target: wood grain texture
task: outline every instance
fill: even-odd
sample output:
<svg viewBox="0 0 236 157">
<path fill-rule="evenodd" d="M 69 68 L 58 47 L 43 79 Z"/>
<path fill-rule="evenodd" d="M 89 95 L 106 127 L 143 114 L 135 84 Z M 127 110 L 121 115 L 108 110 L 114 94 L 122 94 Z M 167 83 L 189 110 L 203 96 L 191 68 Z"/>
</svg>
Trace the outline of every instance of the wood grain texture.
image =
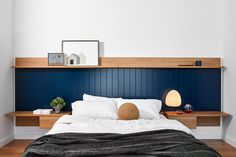
<svg viewBox="0 0 236 157">
<path fill-rule="evenodd" d="M 197 125 L 197 118 L 195 117 L 169 117 L 169 119 L 174 119 L 179 121 L 189 128 L 192 129 L 196 129 Z"/>
<path fill-rule="evenodd" d="M 31 140 L 15 140 L 5 146 L 1 148 L 0 149 L 0 157 L 20 157 L 23 153 L 24 149 L 33 141 Z"/>
<path fill-rule="evenodd" d="M 25 117 L 16 117 L 15 125 L 18 126 L 39 126 L 39 118 L 37 117 L 32 117 L 29 116 Z"/>
<path fill-rule="evenodd" d="M 191 113 L 187 113 L 183 112 L 182 114 L 178 114 L 174 111 L 166 111 L 168 112 L 164 112 L 169 116 L 176 117 L 226 117 L 231 116 L 227 113 L 218 111 L 195 111 Z"/>
<path fill-rule="evenodd" d="M 220 118 L 221 117 L 198 117 L 197 120 L 197 126 L 220 126 L 220 121 L 221 123 Z"/>
<path fill-rule="evenodd" d="M 39 127 L 45 129 L 51 129 L 54 124 L 60 117 L 47 117 L 43 116 L 45 117 L 40 117 L 39 120 Z"/>
<path fill-rule="evenodd" d="M 214 140 L 201 140 L 211 147 L 218 151 L 222 156 L 223 157 L 236 157 L 236 148 L 235 148 L 224 141 L 222 140 L 216 140 L 212 139 Z"/>
<path fill-rule="evenodd" d="M 10 143 L 2 148 L 0 148 L 0 157 L 20 157 L 22 154 L 24 150 L 32 141 L 33 140 L 15 140 Z M 233 147 L 222 140 L 201 140 L 205 143 L 219 152 L 222 156 L 223 157 L 235 157 L 236 155 L 236 148 Z"/>
<path fill-rule="evenodd" d="M 202 62 L 202 66 L 221 66 L 221 59 L 219 58 L 167 58 L 161 57 L 163 58 L 149 57 L 144 58 L 138 57 L 101 57 L 100 60 L 101 66 L 110 67 L 183 67 L 183 65 L 194 65 L 196 60 L 201 60 Z"/>
<path fill-rule="evenodd" d="M 221 58 L 167 58 L 147 57 L 100 57 L 99 60 L 99 66 L 48 66 L 48 63 L 47 58 L 16 58 L 15 65 L 11 67 L 13 68 L 223 68 L 223 66 L 221 66 Z M 202 62 L 202 66 L 183 66 L 186 65 L 194 65 L 194 64 L 196 60 L 201 60 Z"/>
<path fill-rule="evenodd" d="M 33 114 L 33 112 L 31 111 L 18 111 L 14 112 L 11 112 L 6 114 L 6 116 L 19 117 L 60 117 L 64 115 L 71 114 L 71 112 L 63 112 L 56 114 L 55 113 L 49 114 Z"/>
<path fill-rule="evenodd" d="M 31 111 L 15 111 L 17 112 L 13 112 L 6 114 L 6 116 L 15 117 L 16 121 L 16 126 L 40 126 L 42 128 L 51 128 L 52 126 L 56 121 L 58 119 L 62 116 L 72 114 L 69 112 L 62 112 L 58 114 L 53 113 L 51 114 L 45 115 L 33 114 L 33 112 Z"/>
<path fill-rule="evenodd" d="M 198 126 L 220 126 L 220 123 L 221 117 L 226 117 L 230 115 L 228 114 L 223 112 L 213 111 L 198 111 L 190 113 L 186 113 L 178 114 L 175 112 L 171 111 L 167 111 L 166 113 L 165 111 L 165 116 L 170 119 L 175 119 L 179 121 L 184 124 L 191 129 L 194 129 Z"/>
<path fill-rule="evenodd" d="M 35 67 L 40 66 L 48 66 L 48 59 L 46 58 L 16 58 L 15 61 L 15 65 L 18 66 L 33 66 L 31 67 L 37 66 Z"/>
</svg>

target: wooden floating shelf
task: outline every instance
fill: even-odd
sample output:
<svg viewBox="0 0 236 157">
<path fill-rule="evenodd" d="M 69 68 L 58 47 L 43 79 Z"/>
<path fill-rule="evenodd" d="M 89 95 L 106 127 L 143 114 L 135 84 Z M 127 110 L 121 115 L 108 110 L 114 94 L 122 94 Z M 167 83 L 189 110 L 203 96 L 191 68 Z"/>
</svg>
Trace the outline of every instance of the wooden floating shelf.
<svg viewBox="0 0 236 157">
<path fill-rule="evenodd" d="M 221 59 L 219 58 L 155 58 L 147 57 L 149 58 L 133 57 L 100 57 L 99 60 L 99 66 L 48 66 L 48 62 L 47 58 L 16 58 L 15 62 L 16 64 L 11 68 L 22 69 L 80 69 L 99 68 L 163 68 L 194 69 L 217 69 L 224 68 L 224 66 L 221 66 Z M 193 66 L 196 60 L 201 60 L 202 62 L 202 66 Z"/>
<path fill-rule="evenodd" d="M 157 68 L 170 69 L 174 68 L 172 69 L 215 69 L 226 68 L 223 66 L 200 66 L 202 67 L 196 66 L 183 66 L 167 67 L 160 67 L 162 66 L 158 67 L 113 67 L 97 66 L 11 66 L 12 68 L 19 69 L 85 69 L 102 68 Z"/>
<path fill-rule="evenodd" d="M 221 124 L 221 118 L 224 117 L 228 117 L 231 115 L 229 114 L 224 112 L 216 111 L 195 111 L 191 113 L 186 113 L 184 112 L 180 114 L 177 114 L 177 112 L 170 111 L 166 111 L 165 114 L 165 116 L 169 119 L 173 119 L 177 120 L 181 122 L 185 125 L 189 127 L 191 129 L 195 129 L 199 126 L 220 126 Z"/>
<path fill-rule="evenodd" d="M 189 117 L 187 116 L 196 117 L 227 117 L 231 115 L 229 114 L 224 112 L 218 111 L 195 111 L 191 113 L 185 113 L 185 112 L 182 114 L 177 114 L 176 112 L 172 111 L 168 111 L 168 114 L 172 116 L 173 117 Z"/>
<path fill-rule="evenodd" d="M 45 129 L 50 129 L 59 118 L 64 115 L 69 115 L 72 113 L 70 112 L 62 112 L 57 114 L 53 113 L 49 114 L 33 114 L 33 111 L 15 111 L 17 112 L 13 112 L 6 114 L 6 116 L 13 117 L 15 117 L 15 125 L 18 126 L 36 126 Z"/>
<path fill-rule="evenodd" d="M 94 68 L 98 68 L 101 66 L 11 66 L 12 68 L 23 69 L 32 69 L 30 68 L 35 69 L 79 69 Z"/>
<path fill-rule="evenodd" d="M 50 117 L 59 117 L 66 114 L 71 114 L 71 112 L 64 112 L 64 111 L 60 113 L 56 114 L 55 113 L 47 114 L 33 114 L 33 111 L 18 111 L 14 112 L 11 112 L 6 114 L 6 116 L 15 117 L 40 117 L 44 116 L 48 117 L 52 116 Z"/>
</svg>

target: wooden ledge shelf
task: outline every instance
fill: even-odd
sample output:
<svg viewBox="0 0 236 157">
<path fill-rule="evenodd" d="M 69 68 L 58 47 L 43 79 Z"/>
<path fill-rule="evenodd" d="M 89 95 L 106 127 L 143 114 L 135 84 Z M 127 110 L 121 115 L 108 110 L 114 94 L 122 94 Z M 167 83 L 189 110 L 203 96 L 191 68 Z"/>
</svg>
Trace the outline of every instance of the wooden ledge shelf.
<svg viewBox="0 0 236 157">
<path fill-rule="evenodd" d="M 168 119 L 174 119 L 179 121 L 191 129 L 196 129 L 198 125 L 199 126 L 220 126 L 220 122 L 221 117 L 226 117 L 230 116 L 230 115 L 224 112 L 216 111 L 197 111 L 190 113 L 186 113 L 178 114 L 175 112 L 171 111 L 167 111 L 166 110 L 165 115 Z"/>
<path fill-rule="evenodd" d="M 152 57 L 154 58 L 149 57 L 143 58 L 145 57 L 100 57 L 99 60 L 99 66 L 48 66 L 48 62 L 47 58 L 16 58 L 15 61 L 16 64 L 12 66 L 12 68 L 21 69 L 71 69 L 102 68 L 158 68 L 169 69 L 173 68 L 180 69 L 220 69 L 225 67 L 221 65 L 221 59 L 219 58 L 162 58 Z M 203 65 L 201 66 L 189 66 L 194 64 L 196 60 L 201 60 Z"/>
<path fill-rule="evenodd" d="M 70 112 L 62 112 L 57 114 L 53 113 L 49 114 L 33 114 L 33 111 L 18 111 L 14 112 L 11 112 L 6 114 L 6 116 L 17 117 L 44 117 L 42 116 L 49 117 L 60 117 L 67 114 L 70 114 Z"/>
<path fill-rule="evenodd" d="M 33 114 L 33 112 L 31 111 L 15 111 L 17 112 L 13 112 L 6 114 L 6 116 L 15 117 L 15 122 L 16 126 L 39 126 L 41 128 L 46 129 L 50 129 L 59 118 L 64 115 L 69 115 L 72 113 L 70 112 L 62 112 L 58 114 L 53 113 L 51 114 Z"/>
<path fill-rule="evenodd" d="M 180 66 L 170 67 L 172 66 L 166 67 L 157 66 L 155 67 L 126 67 L 128 66 L 120 67 L 122 66 L 118 67 L 110 67 L 106 66 L 108 67 L 102 66 L 11 66 L 12 68 L 19 69 L 89 69 L 98 68 L 96 69 L 103 68 L 154 68 L 152 69 L 156 68 L 171 69 L 221 69 L 226 67 L 222 66 L 200 66 L 202 67 L 196 66 Z"/>
<path fill-rule="evenodd" d="M 164 112 L 166 113 L 170 116 L 175 117 L 190 117 L 188 116 L 195 117 L 210 117 L 208 116 L 213 117 L 226 117 L 231 116 L 227 113 L 218 111 L 195 111 L 191 113 L 186 113 L 184 112 L 180 114 L 175 113 L 177 112 L 171 111 L 166 111 L 168 112 Z"/>
</svg>

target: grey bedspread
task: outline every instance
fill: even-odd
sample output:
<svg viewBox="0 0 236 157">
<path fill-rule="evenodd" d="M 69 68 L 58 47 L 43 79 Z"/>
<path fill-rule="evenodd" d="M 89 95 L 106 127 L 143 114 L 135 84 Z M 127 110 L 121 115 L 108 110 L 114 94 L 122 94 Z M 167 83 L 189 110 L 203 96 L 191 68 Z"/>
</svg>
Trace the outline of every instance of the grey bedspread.
<svg viewBox="0 0 236 157">
<path fill-rule="evenodd" d="M 194 138 L 193 136 L 181 131 L 171 130 L 160 130 L 158 131 L 152 131 L 136 133 L 128 134 L 112 134 L 108 133 L 104 134 L 98 133 L 99 134 L 83 133 L 65 133 L 50 135 L 46 135 L 32 142 L 26 149 L 22 157 L 69 157 L 92 156 L 131 156 L 154 157 L 221 157 L 216 151 L 200 141 Z"/>
</svg>

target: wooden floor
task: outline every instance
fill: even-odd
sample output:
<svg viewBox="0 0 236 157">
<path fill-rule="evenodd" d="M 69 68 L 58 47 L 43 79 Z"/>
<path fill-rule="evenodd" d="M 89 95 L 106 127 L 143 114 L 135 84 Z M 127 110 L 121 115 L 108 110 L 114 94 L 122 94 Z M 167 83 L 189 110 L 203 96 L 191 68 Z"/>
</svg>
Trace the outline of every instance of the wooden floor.
<svg viewBox="0 0 236 157">
<path fill-rule="evenodd" d="M 31 141 L 32 140 L 15 140 L 10 143 L 2 148 L 0 148 L 0 157 L 17 157 L 21 156 L 21 155 L 24 150 L 28 145 Z M 221 140 L 203 140 L 204 142 L 215 149 L 224 157 L 236 157 L 236 148 L 234 148 L 228 144 Z"/>
</svg>

